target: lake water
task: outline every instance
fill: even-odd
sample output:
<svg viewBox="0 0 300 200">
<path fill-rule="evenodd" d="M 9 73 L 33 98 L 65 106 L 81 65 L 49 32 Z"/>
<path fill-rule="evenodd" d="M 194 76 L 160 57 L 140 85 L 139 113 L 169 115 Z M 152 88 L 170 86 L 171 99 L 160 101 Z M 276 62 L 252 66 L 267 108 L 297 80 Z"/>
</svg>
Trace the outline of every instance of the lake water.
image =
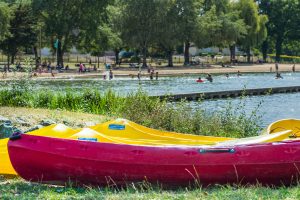
<svg viewBox="0 0 300 200">
<path fill-rule="evenodd" d="M 249 117 L 252 111 L 256 110 L 258 104 L 261 103 L 262 105 L 258 109 L 257 115 L 261 115 L 261 126 L 264 127 L 275 121 L 286 118 L 295 118 L 300 119 L 300 93 L 291 93 L 289 94 L 277 94 L 265 96 L 256 96 L 248 97 L 244 100 L 236 99 L 227 99 L 211 100 L 200 102 L 202 103 L 196 102 L 189 102 L 193 109 L 205 108 L 213 111 L 218 110 L 223 110 L 228 104 L 230 100 L 233 106 L 237 106 L 241 104 L 241 103 L 245 103 L 244 109 Z"/>
<path fill-rule="evenodd" d="M 50 80 L 38 80 L 34 81 L 35 88 L 44 89 L 49 89 L 61 91 L 65 90 L 67 88 L 72 88 L 80 92 L 88 88 L 95 88 L 102 92 L 106 91 L 110 89 L 122 95 L 125 95 L 131 92 L 136 92 L 139 88 L 151 95 L 175 94 L 182 93 L 189 93 L 202 92 L 215 91 L 230 90 L 248 88 L 276 87 L 281 86 L 295 86 L 300 85 L 300 73 L 282 73 L 283 79 L 274 79 L 274 73 L 261 73 L 259 74 L 245 74 L 239 77 L 236 75 L 230 75 L 229 79 L 223 75 L 213 76 L 214 80 L 213 83 L 208 82 L 200 83 L 196 83 L 197 76 L 188 76 L 166 77 L 160 77 L 158 81 L 154 80 L 150 82 L 149 78 L 144 78 L 140 81 L 135 78 L 116 78 L 112 80 L 92 79 L 76 79 Z M 4 83 L 0 83 L 0 85 Z"/>
</svg>

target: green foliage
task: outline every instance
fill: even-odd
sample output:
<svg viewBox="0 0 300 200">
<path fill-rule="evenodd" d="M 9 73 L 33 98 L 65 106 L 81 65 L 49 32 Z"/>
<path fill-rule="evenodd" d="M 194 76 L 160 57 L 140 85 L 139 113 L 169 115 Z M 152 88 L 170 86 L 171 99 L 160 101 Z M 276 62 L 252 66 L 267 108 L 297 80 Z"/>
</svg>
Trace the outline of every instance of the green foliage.
<svg viewBox="0 0 300 200">
<path fill-rule="evenodd" d="M 56 39 L 59 39 L 58 52 L 59 62 L 63 64 L 63 56 L 65 52 L 75 45 L 75 47 L 79 43 L 78 39 L 84 36 L 95 35 L 99 26 L 104 18 L 106 17 L 106 7 L 108 3 L 108 0 L 100 0 L 102 1 L 94 0 L 87 1 L 83 0 L 72 0 L 68 1 L 52 0 L 51 1 L 45 0 L 32 0 L 32 4 L 36 15 L 39 16 L 44 23 L 45 32 L 45 36 L 49 38 L 49 46 L 53 48 L 53 44 Z"/>
<path fill-rule="evenodd" d="M 150 0 L 129 0 L 125 1 L 118 1 L 119 6 L 120 10 L 117 17 L 119 22 L 117 24 L 121 34 L 121 37 L 126 44 L 131 47 L 141 50 L 143 57 L 143 65 L 146 66 L 146 62 L 147 50 L 149 46 L 153 44 L 157 37 L 160 36 L 156 33 L 159 29 L 158 24 L 161 15 L 164 11 L 164 1 Z"/>
<path fill-rule="evenodd" d="M 241 45 L 247 54 L 247 59 L 249 63 L 250 61 L 250 52 L 252 47 L 260 45 L 265 39 L 267 35 L 267 34 L 265 26 L 268 20 L 267 16 L 259 14 L 259 10 L 258 6 L 254 1 L 244 0 L 240 0 L 236 3 L 235 7 L 240 11 L 240 16 L 244 21 L 247 27 L 247 34 L 243 38 L 239 40 L 239 45 Z"/>
<path fill-rule="evenodd" d="M 10 14 L 10 10 L 7 4 L 2 2 L 0 2 L 0 41 L 2 41 L 7 35 L 8 37 L 9 32 L 8 29 L 9 31 Z"/>
<path fill-rule="evenodd" d="M 18 52 L 27 48 L 31 48 L 37 41 L 37 37 L 35 27 L 37 24 L 37 18 L 33 14 L 32 9 L 30 4 L 21 2 L 19 3 L 15 3 L 10 6 L 12 16 L 10 20 L 10 25 L 9 29 L 10 33 L 6 39 L 0 43 L 0 49 L 7 55 L 11 58 L 11 63 L 14 63 L 14 58 Z M 8 19 L 10 18 L 5 18 Z"/>
<path fill-rule="evenodd" d="M 29 80 L 24 79 L 20 82 L 16 82 L 6 89 L 0 91 L 0 106 L 26 107 L 37 108 L 59 109 L 63 110 L 83 112 L 125 118 L 149 127 L 171 131 L 195 134 L 234 137 L 244 137 L 256 135 L 260 128 L 259 126 L 260 116 L 257 115 L 258 106 L 249 117 L 244 111 L 243 98 L 237 108 L 230 104 L 220 112 L 212 112 L 202 109 L 195 111 L 191 108 L 187 102 L 183 101 L 175 104 L 162 101 L 157 98 L 150 97 L 142 91 L 130 94 L 126 97 L 122 97 L 117 95 L 111 91 L 101 94 L 98 90 L 94 89 L 87 90 L 81 93 L 69 89 L 64 92 L 57 92 L 44 90 L 42 91 L 37 91 L 33 89 L 32 84 Z"/>
<path fill-rule="evenodd" d="M 300 37 L 299 15 L 300 11 L 300 5 L 299 0 L 260 0 L 259 2 L 260 8 L 262 13 L 268 15 L 269 21 L 267 25 L 269 36 L 269 40 L 275 40 L 276 60 L 280 62 L 280 57 L 282 53 L 282 46 L 285 41 L 298 41 Z"/>
</svg>

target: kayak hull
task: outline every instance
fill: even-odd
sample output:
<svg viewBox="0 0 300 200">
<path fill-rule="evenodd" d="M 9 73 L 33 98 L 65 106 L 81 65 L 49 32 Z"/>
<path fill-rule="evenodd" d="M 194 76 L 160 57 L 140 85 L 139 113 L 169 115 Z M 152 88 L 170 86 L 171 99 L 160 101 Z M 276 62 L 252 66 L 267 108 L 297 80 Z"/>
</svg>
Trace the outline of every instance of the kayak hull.
<svg viewBox="0 0 300 200">
<path fill-rule="evenodd" d="M 156 147 L 128 145 L 68 140 L 26 135 L 22 135 L 20 140 L 9 141 L 8 148 L 11 161 L 14 168 L 21 177 L 29 181 L 44 183 L 59 184 L 65 184 L 71 181 L 77 185 L 98 185 L 102 186 L 123 185 L 133 182 L 137 182 L 146 181 L 151 183 L 169 186 L 188 186 L 196 182 L 203 185 L 216 184 L 254 184 L 258 183 L 275 185 L 279 185 L 283 184 L 288 185 L 296 182 L 299 175 L 300 163 L 300 142 L 295 141 L 291 142 L 273 143 L 227 147 L 210 148 L 192 147 Z"/>
</svg>

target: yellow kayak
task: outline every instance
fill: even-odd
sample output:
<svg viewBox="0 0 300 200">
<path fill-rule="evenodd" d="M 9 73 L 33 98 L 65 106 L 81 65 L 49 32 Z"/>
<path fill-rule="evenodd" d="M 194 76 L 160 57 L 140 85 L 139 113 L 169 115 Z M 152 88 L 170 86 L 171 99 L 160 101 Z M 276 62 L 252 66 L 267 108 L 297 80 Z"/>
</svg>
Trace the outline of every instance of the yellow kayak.
<svg viewBox="0 0 300 200">
<path fill-rule="evenodd" d="M 98 142 L 109 143 L 123 144 L 159 146 L 168 146 L 181 145 L 185 146 L 189 145 L 196 146 L 226 144 L 230 145 L 258 143 L 280 141 L 286 139 L 291 135 L 291 131 L 287 131 L 292 125 L 287 126 L 288 123 L 284 124 L 285 128 L 280 126 L 282 129 L 277 128 L 273 130 L 278 130 L 278 134 L 267 135 L 241 139 L 237 139 L 221 137 L 204 136 L 198 135 L 182 134 L 178 133 L 161 131 L 145 127 L 125 119 L 118 119 L 87 128 L 74 130 L 62 124 L 52 125 L 27 133 L 31 135 L 80 140 L 89 140 Z M 8 139 L 2 139 L 0 142 L 0 174 L 12 175 L 16 175 L 16 173 L 11 165 L 7 149 L 7 145 Z M 273 123 L 273 127 L 275 127 L 275 123 Z M 272 131 L 268 132 L 272 134 Z M 299 119 L 298 121 L 300 125 Z"/>
<path fill-rule="evenodd" d="M 90 128 L 105 135 L 112 137 L 117 137 L 126 138 L 134 140 L 139 140 L 156 141 L 154 142 L 161 141 L 158 143 L 172 144 L 172 145 L 176 144 L 180 145 L 183 144 L 198 145 L 202 144 L 207 145 L 212 145 L 216 143 L 216 142 L 232 140 L 234 138 L 218 137 L 186 134 L 171 132 L 162 131 L 146 127 L 125 119 L 115 119 L 117 120 L 112 120 L 105 123 L 99 124 L 95 126 L 89 127 Z"/>
<path fill-rule="evenodd" d="M 267 127 L 266 134 L 271 134 L 287 130 L 291 130 L 292 132 L 292 134 L 291 135 L 295 137 L 300 137 L 300 120 L 298 119 L 282 119 L 284 120 L 279 120 L 271 124 Z"/>
<path fill-rule="evenodd" d="M 114 120 L 88 128 L 74 130 L 62 124 L 57 124 L 52 125 L 27 133 L 31 135 L 53 137 L 57 138 L 76 139 L 76 140 L 81 139 L 83 140 L 92 138 L 97 140 L 98 142 L 140 145 L 149 145 L 153 146 L 162 145 L 166 146 L 171 145 L 210 145 L 214 144 L 219 141 L 231 140 L 231 138 L 214 137 L 204 136 L 197 136 L 181 134 L 177 133 L 165 132 L 152 129 L 142 126 L 126 120 L 122 120 Z M 0 174 L 11 175 L 16 175 L 15 171 L 11 165 L 10 160 L 8 155 L 7 146 L 8 139 L 2 139 L 0 142 Z M 124 125 L 125 129 L 119 128 Z"/>
<path fill-rule="evenodd" d="M 62 124 L 58 124 L 56 125 L 52 125 L 33 131 L 27 134 L 29 134 L 39 136 L 49 136 L 59 138 L 64 138 L 68 137 L 76 132 L 76 131 Z M 1 139 L 0 142 L 0 174 L 5 175 L 16 175 L 16 173 L 11 164 L 8 153 L 7 146 L 8 139 Z"/>
</svg>

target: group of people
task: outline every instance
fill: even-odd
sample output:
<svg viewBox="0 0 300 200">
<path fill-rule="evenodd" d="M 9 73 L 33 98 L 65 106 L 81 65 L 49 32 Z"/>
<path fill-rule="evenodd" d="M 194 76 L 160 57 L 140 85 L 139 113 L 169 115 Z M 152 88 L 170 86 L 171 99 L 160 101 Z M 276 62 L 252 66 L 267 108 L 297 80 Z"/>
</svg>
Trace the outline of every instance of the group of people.
<svg viewBox="0 0 300 200">
<path fill-rule="evenodd" d="M 115 77 L 114 76 L 111 68 L 108 73 L 109 80 L 111 80 Z M 103 80 L 107 80 L 107 74 L 105 71 L 103 74 Z"/>
<path fill-rule="evenodd" d="M 279 71 L 279 67 L 278 63 L 275 63 L 275 71 L 276 69 L 275 73 L 276 71 L 275 79 L 283 79 L 283 78 L 280 72 Z M 294 63 L 292 66 L 292 69 L 291 69 L 294 74 L 296 71 L 296 67 Z M 270 72 L 272 72 L 272 67 L 270 67 Z"/>
<path fill-rule="evenodd" d="M 209 72 L 205 78 L 207 81 L 212 82 L 213 82 L 213 78 L 211 74 Z M 205 81 L 200 77 L 195 81 L 199 83 L 201 83 Z M 238 77 L 242 75 L 240 71 L 238 71 L 237 74 Z M 227 78 L 229 78 L 229 73 L 226 73 L 225 76 Z"/>
<path fill-rule="evenodd" d="M 154 75 L 156 80 L 158 80 L 158 74 L 159 74 L 157 70 L 155 73 L 155 70 L 150 64 L 147 70 L 148 74 L 149 72 L 149 76 L 150 80 L 153 80 L 154 79 Z M 142 76 L 141 71 L 140 69 L 137 74 L 138 81 L 139 80 L 141 80 L 141 74 Z M 134 77 L 132 74 L 132 78 Z"/>
<path fill-rule="evenodd" d="M 86 65 L 80 62 L 79 65 L 76 66 L 79 66 L 78 72 L 80 73 L 89 72 L 91 71 L 91 66 L 92 66 L 94 71 L 97 71 L 96 65 L 89 64 L 89 67 L 86 67 Z"/>
</svg>

